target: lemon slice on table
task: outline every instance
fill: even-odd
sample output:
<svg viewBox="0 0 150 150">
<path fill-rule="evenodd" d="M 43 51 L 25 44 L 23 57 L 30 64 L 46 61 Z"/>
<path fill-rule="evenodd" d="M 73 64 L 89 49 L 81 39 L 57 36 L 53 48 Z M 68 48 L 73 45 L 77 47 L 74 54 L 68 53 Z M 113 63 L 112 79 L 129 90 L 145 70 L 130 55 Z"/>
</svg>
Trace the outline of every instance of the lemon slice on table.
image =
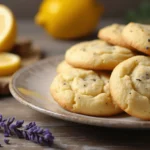
<svg viewBox="0 0 150 150">
<path fill-rule="evenodd" d="M 21 65 L 21 58 L 17 55 L 9 53 L 3 52 L 1 53 L 0 54 L 0 76 L 6 76 L 11 75 L 19 69 Z"/>
<path fill-rule="evenodd" d="M 13 46 L 15 42 L 16 38 L 16 21 L 11 10 L 4 5 L 0 4 L 0 52 L 3 52 L 1 51 L 5 52 L 11 50 L 11 49 Z"/>
</svg>

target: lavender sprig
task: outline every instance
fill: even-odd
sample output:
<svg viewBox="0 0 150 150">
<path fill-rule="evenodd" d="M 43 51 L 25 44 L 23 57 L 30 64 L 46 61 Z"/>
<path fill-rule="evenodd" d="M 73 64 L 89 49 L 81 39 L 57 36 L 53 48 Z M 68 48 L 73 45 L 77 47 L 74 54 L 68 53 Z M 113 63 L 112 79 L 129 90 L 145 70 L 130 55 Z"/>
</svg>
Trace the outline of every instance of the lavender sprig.
<svg viewBox="0 0 150 150">
<path fill-rule="evenodd" d="M 0 113 L 0 129 L 3 129 L 5 138 L 6 137 L 10 137 L 15 135 L 19 138 L 23 138 L 42 145 L 46 145 L 51 146 L 53 142 L 54 138 L 51 132 L 47 129 L 43 129 L 38 126 L 37 126 L 35 122 L 31 122 L 25 126 L 23 126 L 24 122 L 23 120 L 19 120 L 15 122 L 15 118 L 3 119 L 3 117 Z M 8 139 L 4 139 L 4 141 L 7 145 L 9 142 L 9 140 Z"/>
<path fill-rule="evenodd" d="M 9 139 L 4 139 L 4 142 L 7 144 L 9 144 Z"/>
</svg>

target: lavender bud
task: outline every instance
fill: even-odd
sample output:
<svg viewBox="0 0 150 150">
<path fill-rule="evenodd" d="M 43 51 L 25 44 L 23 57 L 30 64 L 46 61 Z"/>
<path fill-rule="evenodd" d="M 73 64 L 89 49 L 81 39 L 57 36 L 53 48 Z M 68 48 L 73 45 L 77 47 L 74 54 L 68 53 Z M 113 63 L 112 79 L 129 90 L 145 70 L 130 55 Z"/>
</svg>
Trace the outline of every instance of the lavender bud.
<svg viewBox="0 0 150 150">
<path fill-rule="evenodd" d="M 34 129 L 30 128 L 31 129 L 27 130 L 28 134 L 32 134 Z"/>
<path fill-rule="evenodd" d="M 7 122 L 7 124 L 8 126 L 14 122 L 15 118 L 13 117 L 14 118 L 9 118 Z"/>
<path fill-rule="evenodd" d="M 50 137 L 51 139 L 51 135 L 49 134 L 45 134 L 44 137 L 44 139 L 48 141 L 49 139 Z"/>
<path fill-rule="evenodd" d="M 34 129 L 33 132 L 33 133 L 37 134 L 35 133 L 38 133 L 38 129 Z"/>
<path fill-rule="evenodd" d="M 9 137 L 10 136 L 6 131 L 4 134 L 4 137 Z"/>
<path fill-rule="evenodd" d="M 34 136 L 33 133 L 30 137 L 31 140 L 34 141 Z"/>
<path fill-rule="evenodd" d="M 44 129 L 43 134 L 43 135 L 47 134 L 51 134 L 49 130 L 50 129 Z"/>
<path fill-rule="evenodd" d="M 4 122 L 0 122 L 0 126 L 3 127 L 4 127 L 5 122 L 4 124 Z"/>
<path fill-rule="evenodd" d="M 49 129 L 45 128 L 47 129 L 44 129 L 44 133 L 49 133 Z"/>
<path fill-rule="evenodd" d="M 25 130 L 27 130 L 33 127 L 34 126 L 36 126 L 35 122 L 30 122 L 29 124 L 25 126 Z"/>
<path fill-rule="evenodd" d="M 6 122 L 7 120 L 8 119 L 4 119 L 3 121 L 2 119 L 2 122 Z"/>
<path fill-rule="evenodd" d="M 15 134 L 19 137 L 17 138 L 22 138 L 23 136 L 22 137 L 22 132 L 20 130 L 16 129 L 14 129 Z"/>
<path fill-rule="evenodd" d="M 39 143 L 42 144 L 43 144 L 43 137 L 39 137 Z"/>
<path fill-rule="evenodd" d="M 43 132 L 43 129 L 41 128 L 40 128 L 37 133 L 40 134 L 44 133 Z"/>
<path fill-rule="evenodd" d="M 37 126 L 33 126 L 32 129 L 33 131 L 37 129 Z"/>
<path fill-rule="evenodd" d="M 24 122 L 24 120 L 20 120 L 16 122 L 16 127 L 18 128 L 22 127 L 22 125 Z"/>
<path fill-rule="evenodd" d="M 28 130 L 31 126 L 32 122 L 30 123 L 29 124 L 25 126 L 25 130 Z"/>
<path fill-rule="evenodd" d="M 4 142 L 7 144 L 9 144 L 9 140 L 8 139 L 4 139 Z"/>
<path fill-rule="evenodd" d="M 39 143 L 39 139 L 38 135 L 35 134 L 34 141 L 35 143 Z"/>
<path fill-rule="evenodd" d="M 27 140 L 29 140 L 29 139 L 28 135 L 26 131 L 23 131 L 22 133 L 24 138 Z"/>
<path fill-rule="evenodd" d="M 15 124 L 11 124 L 9 128 L 12 130 L 13 130 L 17 127 L 16 126 Z"/>
</svg>

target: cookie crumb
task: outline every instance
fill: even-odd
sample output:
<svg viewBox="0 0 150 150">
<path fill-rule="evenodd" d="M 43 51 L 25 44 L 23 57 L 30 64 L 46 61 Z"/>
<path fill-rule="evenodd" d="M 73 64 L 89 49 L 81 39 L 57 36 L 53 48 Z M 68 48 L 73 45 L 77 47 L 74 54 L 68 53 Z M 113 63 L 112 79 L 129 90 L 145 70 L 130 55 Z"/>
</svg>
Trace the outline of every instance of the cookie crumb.
<svg viewBox="0 0 150 150">
<path fill-rule="evenodd" d="M 143 81 L 140 79 L 135 79 L 138 81 Z"/>
<path fill-rule="evenodd" d="M 94 81 L 96 81 L 96 79 L 91 79 Z"/>
<path fill-rule="evenodd" d="M 149 75 L 150 74 L 146 73 L 146 79 L 150 79 Z"/>
<path fill-rule="evenodd" d="M 66 85 L 65 81 L 63 84 L 64 85 Z"/>
<path fill-rule="evenodd" d="M 86 87 L 85 83 L 84 86 L 85 87 Z"/>
<path fill-rule="evenodd" d="M 150 42 L 150 39 L 148 39 L 148 42 Z"/>
</svg>

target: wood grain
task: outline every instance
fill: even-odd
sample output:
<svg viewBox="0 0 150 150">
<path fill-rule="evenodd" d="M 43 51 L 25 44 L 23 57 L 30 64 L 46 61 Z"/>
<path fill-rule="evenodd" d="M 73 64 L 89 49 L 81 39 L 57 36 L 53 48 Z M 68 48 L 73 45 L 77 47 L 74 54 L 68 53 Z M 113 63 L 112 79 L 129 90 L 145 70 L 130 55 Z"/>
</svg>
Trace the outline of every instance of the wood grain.
<svg viewBox="0 0 150 150">
<path fill-rule="evenodd" d="M 14 116 L 18 119 L 24 119 L 26 124 L 27 123 L 31 121 L 36 121 L 39 126 L 49 128 L 54 135 L 55 137 L 55 141 L 53 146 L 51 147 L 54 149 L 66 149 L 75 150 L 80 149 L 91 150 L 97 150 L 101 148 L 103 150 L 124 150 L 128 149 L 129 150 L 135 147 L 136 150 L 136 148 L 141 146 L 141 148 L 150 146 L 149 139 L 149 134 L 150 133 L 145 130 L 126 130 L 116 129 L 106 128 L 102 128 L 91 126 L 82 125 L 74 123 L 64 121 L 53 118 L 42 114 L 24 106 L 19 103 L 12 98 L 10 97 L 1 97 L 0 106 L 0 111 L 3 115 L 7 117 Z M 47 149 L 46 147 L 42 147 L 29 141 L 17 139 L 18 138 L 11 138 L 11 145 L 4 145 L 5 149 L 10 149 L 19 150 L 19 148 L 26 150 L 31 149 L 31 150 L 42 149 Z M 3 143 L 3 138 L 1 138 L 0 139 L 0 143 Z M 2 137 L 2 133 L 0 136 Z"/>
<path fill-rule="evenodd" d="M 42 147 L 29 141 L 13 138 L 10 139 L 11 144 L 7 145 L 3 144 L 3 136 L 1 131 L 0 133 L 0 142 L 4 147 L 1 149 L 6 150 L 81 150 L 79 149 L 86 150 L 139 150 L 148 149 L 150 146 L 149 138 L 150 138 L 149 130 L 128 130 L 105 128 L 90 126 L 78 124 L 56 119 L 42 114 L 31 109 L 21 104 L 11 97 L 0 97 L 0 111 L 5 117 L 9 117 L 14 116 L 18 119 L 24 119 L 26 124 L 31 121 L 36 121 L 39 126 L 44 127 L 48 127 L 52 132 L 55 137 L 54 145 L 50 148 L 46 147 Z M 39 44 L 43 47 L 43 51 L 48 55 L 56 55 L 64 52 L 66 48 L 75 43 L 79 41 L 63 41 L 55 40 L 48 36 L 41 30 L 29 21 L 20 21 L 19 24 L 19 34 L 34 39 L 34 42 Z M 112 21 L 106 21 L 101 24 L 104 25 L 109 23 Z"/>
</svg>

